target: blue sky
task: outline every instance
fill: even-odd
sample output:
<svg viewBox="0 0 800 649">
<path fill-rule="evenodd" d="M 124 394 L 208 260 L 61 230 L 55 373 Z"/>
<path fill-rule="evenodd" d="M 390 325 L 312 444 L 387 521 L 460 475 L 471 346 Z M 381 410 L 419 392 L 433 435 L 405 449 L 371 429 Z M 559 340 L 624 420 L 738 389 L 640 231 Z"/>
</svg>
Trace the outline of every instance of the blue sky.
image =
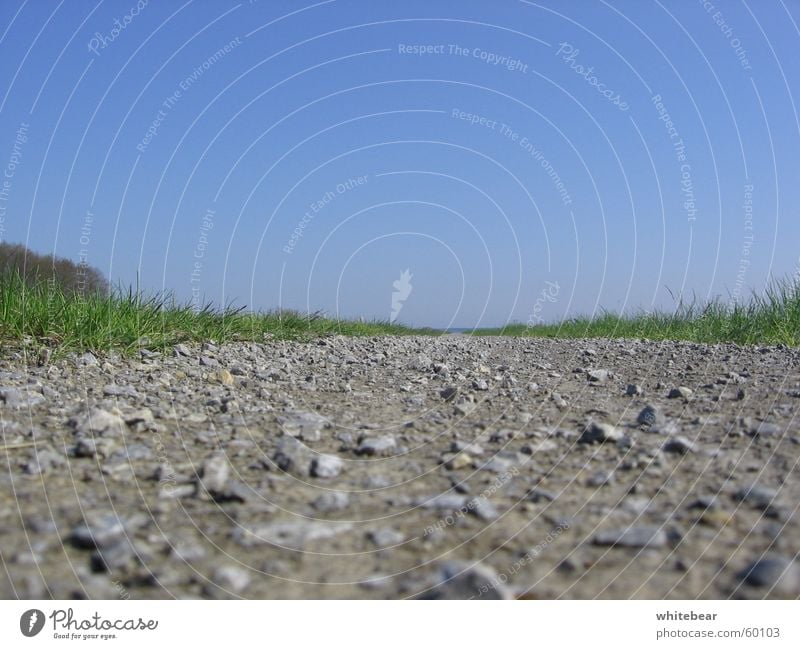
<svg viewBox="0 0 800 649">
<path fill-rule="evenodd" d="M 534 323 L 598 311 L 670 308 L 673 294 L 740 300 L 772 278 L 796 274 L 800 252 L 800 124 L 797 105 L 800 4 L 795 0 L 753 2 L 673 0 L 523 2 L 518 0 L 377 2 L 364 0 L 230 2 L 133 0 L 78 2 L 4 0 L 1 6 L 0 160 L 5 180 L 0 197 L 0 238 L 95 265 L 116 282 L 174 291 L 181 300 L 208 300 L 260 309 L 283 307 L 350 317 L 390 318 L 395 283 L 407 268 L 411 275 L 397 319 L 415 325 L 483 327 L 511 320 Z"/>
</svg>

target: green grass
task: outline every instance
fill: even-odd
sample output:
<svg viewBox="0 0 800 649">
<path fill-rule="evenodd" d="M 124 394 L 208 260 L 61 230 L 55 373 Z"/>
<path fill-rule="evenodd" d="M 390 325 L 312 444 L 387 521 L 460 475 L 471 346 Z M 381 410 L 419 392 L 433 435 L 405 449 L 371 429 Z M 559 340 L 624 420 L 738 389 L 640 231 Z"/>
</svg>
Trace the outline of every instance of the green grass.
<svg viewBox="0 0 800 649">
<path fill-rule="evenodd" d="M 241 308 L 218 308 L 208 305 L 198 311 L 188 304 L 178 304 L 169 294 L 145 295 L 132 289 L 112 291 L 107 297 L 99 293 L 83 296 L 64 289 L 52 281 L 40 281 L 26 284 L 17 273 L 0 273 L 0 342 L 5 347 L 28 349 L 46 347 L 59 353 L 82 350 L 103 351 L 113 349 L 128 353 L 143 347 L 159 349 L 183 342 L 265 341 L 271 339 L 307 339 L 332 334 L 360 336 L 379 335 L 439 335 L 441 331 L 427 328 L 417 329 L 384 321 L 369 322 L 337 320 L 317 314 L 306 315 L 291 311 L 250 313 Z M 773 282 L 763 294 L 754 294 L 744 303 L 726 303 L 720 300 L 701 305 L 680 303 L 674 312 L 643 313 L 626 316 L 605 312 L 596 317 L 568 319 L 558 324 L 529 327 L 524 324 L 512 324 L 502 328 L 477 330 L 473 334 L 571 338 L 634 338 L 684 340 L 709 343 L 732 342 L 743 344 L 783 344 L 795 347 L 800 344 L 800 284 L 784 280 Z"/>
<path fill-rule="evenodd" d="M 783 344 L 794 347 L 800 345 L 800 282 L 786 280 L 774 280 L 762 294 L 754 294 L 745 302 L 725 302 L 719 299 L 705 304 L 679 302 L 674 312 L 640 313 L 628 316 L 604 312 L 595 317 L 580 317 L 566 320 L 558 324 L 528 326 L 524 324 L 511 324 L 501 328 L 476 330 L 475 335 L 497 335 L 572 338 L 643 338 L 653 340 L 684 340 L 709 343 L 730 342 L 741 344 Z"/>
<path fill-rule="evenodd" d="M 113 349 L 128 353 L 143 347 L 158 349 L 182 342 L 207 341 L 225 342 L 237 340 L 262 342 L 269 339 L 306 339 L 332 334 L 363 336 L 386 334 L 398 335 L 442 333 L 432 329 L 417 329 L 384 321 L 347 321 L 328 318 L 318 314 L 305 315 L 291 311 L 248 313 L 242 308 L 216 308 L 208 304 L 198 311 L 189 304 L 179 304 L 167 293 L 148 296 L 133 290 L 114 290 L 107 297 L 97 293 L 84 296 L 64 289 L 52 281 L 38 281 L 26 284 L 18 274 L 10 272 L 0 275 L 0 342 L 5 347 L 47 347 L 59 353 L 84 350 L 101 351 Z"/>
</svg>

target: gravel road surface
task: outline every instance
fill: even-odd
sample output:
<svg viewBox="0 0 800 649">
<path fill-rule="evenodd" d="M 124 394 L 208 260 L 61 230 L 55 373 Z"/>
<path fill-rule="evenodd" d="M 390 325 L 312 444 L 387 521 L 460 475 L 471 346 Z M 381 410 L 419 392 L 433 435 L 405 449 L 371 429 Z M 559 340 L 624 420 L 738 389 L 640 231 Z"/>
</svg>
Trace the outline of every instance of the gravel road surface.
<svg viewBox="0 0 800 649">
<path fill-rule="evenodd" d="M 643 341 L 444 337 L 323 338 L 316 341 L 179 345 L 165 355 L 143 350 L 134 358 L 80 354 L 53 362 L 7 350 L 0 364 L 0 461 L 0 596 L 7 598 L 797 598 L 800 594 L 800 424 L 800 352 L 786 348 Z"/>
</svg>

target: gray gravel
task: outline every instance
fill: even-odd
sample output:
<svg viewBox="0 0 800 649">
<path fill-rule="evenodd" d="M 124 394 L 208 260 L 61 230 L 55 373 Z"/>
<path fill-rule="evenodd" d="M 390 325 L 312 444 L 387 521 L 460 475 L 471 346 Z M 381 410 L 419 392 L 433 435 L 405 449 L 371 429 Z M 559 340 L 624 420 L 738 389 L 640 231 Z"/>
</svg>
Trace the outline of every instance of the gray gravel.
<svg viewBox="0 0 800 649">
<path fill-rule="evenodd" d="M 636 341 L 538 340 L 445 336 L 429 337 L 328 338 L 307 342 L 178 345 L 169 354 L 144 351 L 133 358 L 85 353 L 42 365 L 10 350 L 0 362 L 0 408 L 4 464 L 0 476 L 0 597 L 250 598 L 704 598 L 800 597 L 799 531 L 800 353 L 787 348 Z"/>
</svg>

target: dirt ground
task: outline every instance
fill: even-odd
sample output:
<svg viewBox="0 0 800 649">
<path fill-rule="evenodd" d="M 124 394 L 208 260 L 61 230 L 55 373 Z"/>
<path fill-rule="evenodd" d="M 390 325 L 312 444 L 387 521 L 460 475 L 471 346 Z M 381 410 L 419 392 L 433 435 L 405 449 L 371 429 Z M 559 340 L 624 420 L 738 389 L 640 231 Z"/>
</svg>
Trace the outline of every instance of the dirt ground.
<svg viewBox="0 0 800 649">
<path fill-rule="evenodd" d="M 0 366 L 0 422 L 3 432 L 0 477 L 0 596 L 7 598 L 404 598 L 408 597 L 641 598 L 800 597 L 800 473 L 800 425 L 800 353 L 789 348 L 614 340 L 563 340 L 445 336 L 429 337 L 326 338 L 310 342 L 181 346 L 164 355 L 143 350 L 138 357 L 78 355 L 47 365 L 8 350 Z"/>
</svg>

